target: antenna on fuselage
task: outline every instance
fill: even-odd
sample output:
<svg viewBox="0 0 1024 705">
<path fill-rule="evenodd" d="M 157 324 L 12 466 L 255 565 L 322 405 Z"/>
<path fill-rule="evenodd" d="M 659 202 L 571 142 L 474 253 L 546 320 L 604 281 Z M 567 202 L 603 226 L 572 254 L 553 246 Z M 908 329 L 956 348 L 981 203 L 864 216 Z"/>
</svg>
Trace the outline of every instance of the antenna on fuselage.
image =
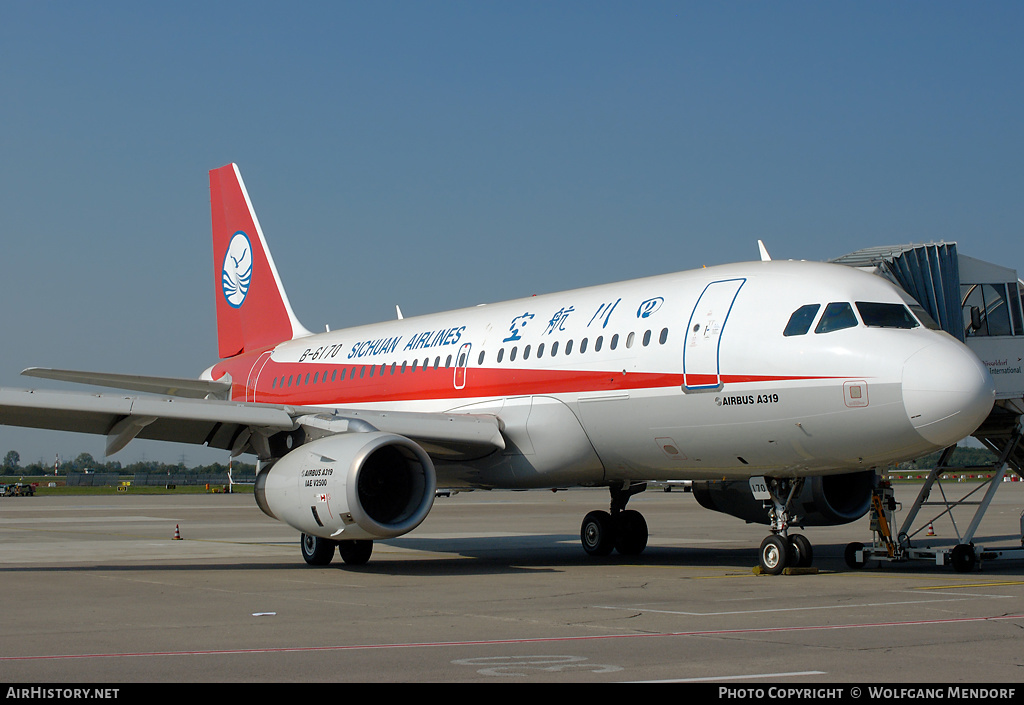
<svg viewBox="0 0 1024 705">
<path fill-rule="evenodd" d="M 758 239 L 757 241 L 760 254 L 761 261 L 771 261 L 771 258 L 762 240 Z"/>
<path fill-rule="evenodd" d="M 398 320 L 402 320 L 404 317 L 401 310 L 399 305 L 396 305 L 396 311 Z"/>
</svg>

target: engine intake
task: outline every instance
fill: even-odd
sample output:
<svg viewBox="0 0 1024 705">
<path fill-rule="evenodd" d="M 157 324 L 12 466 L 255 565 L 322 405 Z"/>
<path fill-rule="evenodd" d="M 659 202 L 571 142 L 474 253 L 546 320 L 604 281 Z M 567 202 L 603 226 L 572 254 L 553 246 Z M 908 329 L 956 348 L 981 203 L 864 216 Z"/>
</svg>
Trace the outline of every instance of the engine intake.
<svg viewBox="0 0 1024 705">
<path fill-rule="evenodd" d="M 869 509 L 876 476 L 873 470 L 842 474 L 806 478 L 801 493 L 794 499 L 790 514 L 798 518 L 798 523 L 804 526 L 828 526 L 845 524 L 861 518 Z M 769 524 L 769 518 L 763 502 L 754 498 L 747 482 L 711 481 L 707 482 L 693 482 L 693 494 L 699 504 L 708 509 L 728 514 L 752 523 Z"/>
<path fill-rule="evenodd" d="M 255 494 L 257 503 L 267 515 L 284 522 L 306 534 L 339 540 L 392 538 L 409 532 L 423 521 L 431 509 L 436 489 L 436 476 L 432 462 L 424 450 L 412 440 L 395 434 L 372 432 L 341 434 L 311 441 L 288 453 L 256 478 Z"/>
</svg>

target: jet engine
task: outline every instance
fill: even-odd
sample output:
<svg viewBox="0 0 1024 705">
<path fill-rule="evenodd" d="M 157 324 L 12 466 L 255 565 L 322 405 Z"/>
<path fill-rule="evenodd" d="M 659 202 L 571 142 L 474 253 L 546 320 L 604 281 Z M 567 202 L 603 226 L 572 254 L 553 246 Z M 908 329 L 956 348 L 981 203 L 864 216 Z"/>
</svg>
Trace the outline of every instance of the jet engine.
<svg viewBox="0 0 1024 705">
<path fill-rule="evenodd" d="M 255 487 L 256 502 L 265 513 L 308 535 L 337 540 L 392 538 L 409 532 L 423 521 L 432 507 L 436 486 L 436 476 L 432 462 L 424 450 L 412 440 L 395 434 L 379 432 L 357 432 L 329 436 L 308 442 L 293 450 L 257 476 Z"/>
<path fill-rule="evenodd" d="M 801 492 L 794 498 L 789 514 L 798 518 L 795 523 L 804 526 L 825 526 L 845 524 L 857 520 L 867 512 L 871 503 L 871 494 L 876 482 L 875 471 L 868 470 L 844 474 L 805 478 Z M 752 523 L 769 524 L 769 516 L 763 501 L 755 499 L 747 482 L 731 481 L 711 481 L 707 482 L 694 482 L 692 491 L 699 504 L 705 508 L 731 515 Z"/>
</svg>

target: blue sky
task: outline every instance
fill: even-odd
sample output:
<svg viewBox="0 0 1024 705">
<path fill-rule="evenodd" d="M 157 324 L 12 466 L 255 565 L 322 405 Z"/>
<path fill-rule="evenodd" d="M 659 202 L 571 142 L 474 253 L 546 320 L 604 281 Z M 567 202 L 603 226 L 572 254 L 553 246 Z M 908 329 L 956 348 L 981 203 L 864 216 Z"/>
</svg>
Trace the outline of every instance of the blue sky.
<svg viewBox="0 0 1024 705">
<path fill-rule="evenodd" d="M 207 171 L 233 161 L 239 165 L 296 312 L 311 331 L 392 318 L 397 303 L 408 316 L 502 299 L 757 257 L 756 239 L 763 238 L 774 258 L 829 259 L 866 246 L 938 240 L 958 241 L 961 253 L 1023 269 L 1024 181 L 1024 5 L 1018 2 L 337 2 L 225 2 L 7 2 L 0 5 L 0 235 L 5 289 L 0 386 L 50 386 L 18 375 L 25 366 L 46 366 L 193 377 L 216 360 Z M 102 438 L 2 428 L 0 454 L 15 448 L 25 461 L 103 452 Z M 223 460 L 225 453 L 136 441 L 114 459 Z"/>
</svg>

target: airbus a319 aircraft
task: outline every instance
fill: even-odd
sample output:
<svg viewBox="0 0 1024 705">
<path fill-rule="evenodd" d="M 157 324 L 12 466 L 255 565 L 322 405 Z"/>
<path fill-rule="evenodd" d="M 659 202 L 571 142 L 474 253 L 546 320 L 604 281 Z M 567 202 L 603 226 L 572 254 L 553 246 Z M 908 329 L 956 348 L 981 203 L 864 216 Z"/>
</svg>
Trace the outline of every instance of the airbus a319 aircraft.
<svg viewBox="0 0 1024 705">
<path fill-rule="evenodd" d="M 0 389 L 0 423 L 107 435 L 108 455 L 138 438 L 194 443 L 258 456 L 255 500 L 265 513 L 301 531 L 301 552 L 308 564 L 326 565 L 337 551 L 347 564 L 368 561 L 374 541 L 404 535 L 425 520 L 439 488 L 496 489 L 607 487 L 611 506 L 587 513 L 580 530 L 583 549 L 591 555 L 640 554 L 649 540 L 646 520 L 626 503 L 651 482 L 689 480 L 701 505 L 771 527 L 760 549 L 760 568 L 771 573 L 812 563 L 812 544 L 789 528 L 847 523 L 866 514 L 877 467 L 943 448 L 972 433 L 990 412 L 996 391 L 986 368 L 964 345 L 935 327 L 917 304 L 884 279 L 846 266 L 769 258 L 545 295 L 316 334 L 306 331 L 293 313 L 236 164 L 210 171 L 215 293 L 220 361 L 194 380 L 32 368 L 23 374 L 144 392 L 138 395 Z"/>
</svg>

